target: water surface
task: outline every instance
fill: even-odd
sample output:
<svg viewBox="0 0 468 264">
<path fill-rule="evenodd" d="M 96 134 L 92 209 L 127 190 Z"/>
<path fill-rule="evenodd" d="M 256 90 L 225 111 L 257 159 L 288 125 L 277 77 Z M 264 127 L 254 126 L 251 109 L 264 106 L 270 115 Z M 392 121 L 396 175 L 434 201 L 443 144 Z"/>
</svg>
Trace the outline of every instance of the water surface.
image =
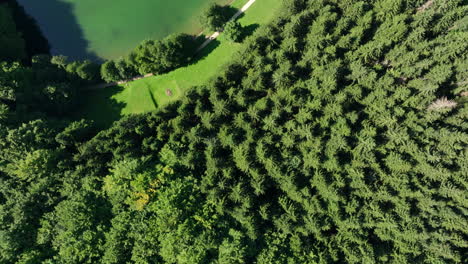
<svg viewBox="0 0 468 264">
<path fill-rule="evenodd" d="M 116 58 L 126 54 L 145 38 L 160 39 L 172 33 L 182 32 L 195 33 L 200 30 L 198 17 L 207 4 L 214 0 L 17 0 L 23 5 L 27 12 L 35 18 L 52 47 L 52 53 L 66 55 L 73 59 L 107 59 Z M 224 3 L 228 0 L 216 0 L 216 2 Z"/>
</svg>

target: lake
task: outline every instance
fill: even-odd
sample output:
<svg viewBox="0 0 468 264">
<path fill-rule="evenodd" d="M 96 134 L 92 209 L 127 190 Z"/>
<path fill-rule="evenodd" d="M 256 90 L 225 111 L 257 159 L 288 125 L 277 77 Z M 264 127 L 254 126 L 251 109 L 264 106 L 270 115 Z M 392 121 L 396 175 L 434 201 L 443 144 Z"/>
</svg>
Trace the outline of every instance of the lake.
<svg viewBox="0 0 468 264">
<path fill-rule="evenodd" d="M 52 47 L 52 53 L 65 55 L 72 59 L 83 59 L 87 58 L 95 60 L 112 59 L 125 55 L 142 41 L 146 39 L 161 39 L 172 33 L 185 32 L 195 34 L 201 31 L 198 18 L 203 10 L 212 0 L 18 0 L 29 14 L 35 18 Z M 217 0 L 218 3 L 225 3 L 229 0 Z"/>
</svg>

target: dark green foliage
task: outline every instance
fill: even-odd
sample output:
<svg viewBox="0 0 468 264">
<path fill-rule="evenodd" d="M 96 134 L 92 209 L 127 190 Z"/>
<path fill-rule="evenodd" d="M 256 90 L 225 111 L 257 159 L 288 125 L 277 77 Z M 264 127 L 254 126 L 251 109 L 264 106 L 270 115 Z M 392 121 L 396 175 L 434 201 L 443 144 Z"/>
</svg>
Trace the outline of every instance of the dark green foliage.
<svg viewBox="0 0 468 264">
<path fill-rule="evenodd" d="M 50 55 L 35 55 L 32 60 L 32 67 L 25 67 L 18 63 L 0 63 L 0 102 L 7 104 L 18 120 L 28 119 L 31 113 L 34 119 L 39 113 L 46 113 L 51 116 L 60 116 L 69 112 L 77 104 L 77 88 L 82 82 L 79 77 L 67 73 L 62 67 L 52 63 Z"/>
<path fill-rule="evenodd" d="M 76 62 L 68 64 L 67 71 L 71 73 L 76 73 L 81 79 L 90 80 L 97 80 L 99 77 L 108 82 L 130 79 L 137 75 L 154 74 L 160 74 L 165 73 L 182 66 L 189 62 L 195 53 L 195 42 L 193 36 L 186 34 L 173 34 L 162 40 L 145 40 L 138 46 L 127 57 L 112 61 L 107 61 L 101 65 L 99 76 L 94 71 L 96 65 L 90 65 L 86 61 L 82 63 Z M 83 70 L 79 67 L 92 70 L 90 74 Z"/>
<path fill-rule="evenodd" d="M 64 68 L 75 80 L 80 81 L 84 84 L 95 83 L 101 81 L 101 65 L 98 64 L 89 60 L 82 61 L 74 61 L 65 65 L 61 65 L 61 68 Z"/>
<path fill-rule="evenodd" d="M 129 60 L 135 69 L 137 69 L 140 74 L 144 74 L 151 73 L 158 74 L 166 72 L 181 66 L 182 65 L 187 62 L 194 53 L 194 40 L 190 35 L 184 34 L 176 34 L 168 37 L 163 40 L 147 40 L 142 42 L 134 51 L 130 56 Z"/>
<path fill-rule="evenodd" d="M 129 79 L 137 75 L 138 74 L 137 72 L 130 63 L 126 60 L 121 58 L 115 62 L 115 66 L 117 69 L 121 79 Z"/>
<path fill-rule="evenodd" d="M 34 55 L 29 67 L 17 62 L 10 63 L 6 62 L 0 62 L 0 119 L 6 122 L 10 125 L 17 124 L 30 120 L 47 117 L 51 119 L 68 117 L 76 107 L 79 101 L 78 93 L 79 88 L 93 81 L 83 79 L 77 74 L 80 73 L 84 77 L 96 80 L 95 70 L 96 64 L 89 62 L 82 63 L 74 62 L 67 64 L 66 57 L 62 56 L 38 55 Z M 73 71 L 69 72 L 71 68 Z"/>
<path fill-rule="evenodd" d="M 228 40 L 234 42 L 239 42 L 242 40 L 243 28 L 238 21 L 231 21 L 227 23 L 226 24 L 223 31 L 223 32 Z"/>
<path fill-rule="evenodd" d="M 112 82 L 120 80 L 121 78 L 119 71 L 116 66 L 114 61 L 107 61 L 101 65 L 101 71 L 100 71 L 102 79 L 107 82 Z"/>
<path fill-rule="evenodd" d="M 51 61 L 51 63 L 56 65 L 62 68 L 65 68 L 68 63 L 68 58 L 66 56 L 60 55 L 55 55 L 57 56 L 52 56 L 50 63 Z"/>
<path fill-rule="evenodd" d="M 100 79 L 100 65 L 89 60 L 84 60 L 86 61 L 81 62 L 79 66 L 76 69 L 76 74 L 82 79 L 88 81 L 99 81 Z"/>
<path fill-rule="evenodd" d="M 62 131 L 56 135 L 55 140 L 58 143 L 63 147 L 69 147 L 78 146 L 94 136 L 96 134 L 94 126 L 90 122 L 85 120 L 78 121 L 72 122 Z"/>
<path fill-rule="evenodd" d="M 17 124 L 7 121 L 22 94 L 23 85 L 13 81 L 32 75 L 54 81 L 64 72 L 38 71 L 50 66 L 46 56 L 35 57 L 33 68 L 24 68 L 17 64 L 2 63 L 0 85 L 0 262 L 7 263 L 236 263 L 465 263 L 467 259 L 468 162 L 467 87 L 468 32 L 464 16 L 466 1 L 435 1 L 423 10 L 419 9 L 426 1 L 286 0 L 285 14 L 270 25 L 259 29 L 233 61 L 208 84 L 188 90 L 182 99 L 152 113 L 128 116 L 96 135 L 93 126 L 85 121 L 63 124 L 34 121 Z M 446 97 L 449 107 L 431 108 L 437 100 Z M 79 66 L 73 63 L 66 66 L 73 73 Z M 128 61 L 143 59 L 135 54 Z"/>
<path fill-rule="evenodd" d="M 21 34 L 17 31 L 16 26 L 13 20 L 12 13 L 11 9 L 6 5 L 0 3 L 0 60 L 2 61 L 6 60 L 11 61 L 24 59 L 26 57 L 25 48 L 25 44 L 24 40 L 21 36 Z"/>
<path fill-rule="evenodd" d="M 200 18 L 200 21 L 203 27 L 208 30 L 211 31 L 216 31 L 221 30 L 224 26 L 225 23 L 230 19 L 233 14 L 232 13 L 232 9 L 228 6 L 221 6 L 217 4 L 213 3 L 204 11 Z"/>
</svg>

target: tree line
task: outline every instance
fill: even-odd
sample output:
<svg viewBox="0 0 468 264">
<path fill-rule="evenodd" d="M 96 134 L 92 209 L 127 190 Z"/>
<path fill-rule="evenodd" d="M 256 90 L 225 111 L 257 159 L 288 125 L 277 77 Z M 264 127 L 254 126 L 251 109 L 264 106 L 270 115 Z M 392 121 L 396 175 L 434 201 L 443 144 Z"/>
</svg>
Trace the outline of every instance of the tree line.
<svg viewBox="0 0 468 264">
<path fill-rule="evenodd" d="M 200 43 L 196 37 L 184 33 L 171 35 L 162 40 L 145 40 L 126 56 L 115 60 L 110 60 L 103 63 L 100 72 L 103 80 L 107 82 L 112 82 L 129 79 L 138 75 L 154 74 L 156 75 L 166 73 L 189 63 L 196 55 L 196 51 Z M 223 6 L 213 3 L 208 6 L 200 17 L 200 22 L 205 30 L 210 31 L 214 31 L 221 30 L 228 21 L 237 10 L 229 6 Z M 232 21 L 228 23 L 226 32 L 228 39 L 234 42 L 240 42 L 242 37 L 243 27 L 237 22 Z M 200 36 L 203 40 L 204 35 Z"/>
<path fill-rule="evenodd" d="M 0 126 L 0 263 L 326 263 L 467 263 L 468 158 L 467 89 L 468 50 L 467 3 L 463 0 L 422 1 L 418 0 L 284 0 L 284 6 L 271 24 L 260 27 L 228 65 L 207 84 L 189 89 L 183 98 L 151 113 L 127 116 L 106 130 L 98 132 L 92 123 L 86 120 L 72 122 L 55 116 L 34 99 L 21 99 L 27 107 L 6 98 L 21 98 L 27 90 L 46 92 L 28 84 L 43 80 L 76 78 L 54 59 L 34 59 L 32 69 L 17 71 L 18 65 L 4 62 L 0 76 L 1 91 Z M 25 76 L 36 77 L 29 82 L 19 82 Z M 50 76 L 39 69 L 55 69 Z"/>
<path fill-rule="evenodd" d="M 110 82 L 132 78 L 139 74 L 143 75 L 151 73 L 156 74 L 165 73 L 186 64 L 195 53 L 196 43 L 194 37 L 187 34 L 174 34 L 162 40 L 145 40 L 132 51 L 127 57 L 116 60 L 109 60 L 102 64 L 100 72 L 102 77 L 106 82 Z"/>
</svg>

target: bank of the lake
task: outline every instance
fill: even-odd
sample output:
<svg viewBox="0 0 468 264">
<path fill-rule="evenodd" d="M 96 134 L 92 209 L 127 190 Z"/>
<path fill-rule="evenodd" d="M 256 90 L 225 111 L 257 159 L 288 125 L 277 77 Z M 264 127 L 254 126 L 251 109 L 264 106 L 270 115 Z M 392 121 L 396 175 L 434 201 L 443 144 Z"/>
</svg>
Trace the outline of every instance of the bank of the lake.
<svg viewBox="0 0 468 264">
<path fill-rule="evenodd" d="M 222 35 L 204 49 L 194 63 L 165 74 L 160 75 L 131 82 L 123 85 L 111 87 L 99 90 L 90 91 L 83 93 L 82 106 L 76 111 L 76 119 L 84 118 L 93 120 L 101 126 L 106 127 L 123 116 L 128 114 L 141 113 L 152 111 L 169 103 L 179 99 L 184 93 L 188 89 L 194 86 L 205 84 L 208 80 L 217 74 L 223 69 L 223 66 L 230 62 L 238 51 L 242 49 L 243 43 L 231 43 Z M 251 31 L 260 26 L 269 23 L 274 17 L 281 5 L 282 1 L 274 0 L 257 0 L 238 21 L 246 28 Z M 233 7 L 240 8 L 249 1 L 247 0 L 238 0 L 233 3 Z M 168 88 L 172 93 L 167 93 Z"/>
<path fill-rule="evenodd" d="M 202 11 L 212 0 L 140 0 L 136 1 L 120 0 L 18 0 L 28 13 L 35 18 L 51 45 L 53 54 L 62 54 L 74 59 L 107 59 L 116 58 L 126 54 L 145 39 L 161 39 L 172 33 L 197 33 L 200 29 L 198 17 Z M 223 4 L 230 0 L 215 0 Z"/>
</svg>

